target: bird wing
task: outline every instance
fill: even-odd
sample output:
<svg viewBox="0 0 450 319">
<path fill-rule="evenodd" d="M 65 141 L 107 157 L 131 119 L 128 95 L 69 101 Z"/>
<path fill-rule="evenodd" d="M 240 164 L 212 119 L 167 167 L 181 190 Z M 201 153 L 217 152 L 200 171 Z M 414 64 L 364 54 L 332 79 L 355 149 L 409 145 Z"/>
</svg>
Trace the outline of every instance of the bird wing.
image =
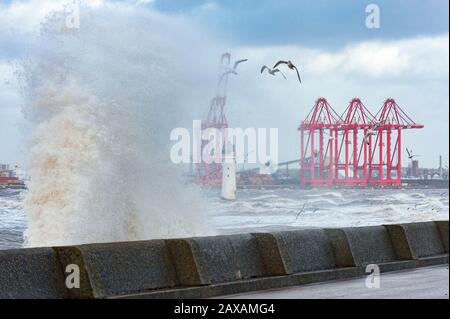
<svg viewBox="0 0 450 319">
<path fill-rule="evenodd" d="M 267 70 L 271 70 L 265 65 L 263 67 L 262 65 L 261 72 L 262 75 L 263 71 L 267 69 Z"/>
<path fill-rule="evenodd" d="M 302 83 L 300 75 L 298 70 L 297 67 L 293 66 L 294 70 L 295 69 L 300 83 Z"/>
<path fill-rule="evenodd" d="M 411 156 L 411 154 L 409 150 L 408 149 L 407 147 L 406 149 L 407 153 L 410 158 Z"/>
<path fill-rule="evenodd" d="M 274 70 L 278 65 L 283 64 L 288 64 L 288 62 L 286 61 L 281 60 L 277 62 L 273 67 Z"/>
<path fill-rule="evenodd" d="M 275 73 L 279 72 L 285 79 L 287 79 L 283 72 L 282 72 L 278 69 L 274 69 L 273 72 Z"/>
<path fill-rule="evenodd" d="M 249 60 L 247 59 L 240 59 L 242 60 L 237 60 L 234 64 L 233 69 L 235 70 L 239 64 L 245 62 Z"/>
</svg>

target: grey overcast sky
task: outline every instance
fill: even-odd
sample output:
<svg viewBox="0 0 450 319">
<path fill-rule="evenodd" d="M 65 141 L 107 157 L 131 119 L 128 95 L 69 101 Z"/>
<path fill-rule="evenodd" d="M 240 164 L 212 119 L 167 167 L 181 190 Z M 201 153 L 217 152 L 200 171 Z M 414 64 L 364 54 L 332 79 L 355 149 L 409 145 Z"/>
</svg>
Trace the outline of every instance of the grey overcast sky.
<svg viewBox="0 0 450 319">
<path fill-rule="evenodd" d="M 94 0 L 89 3 L 98 7 L 119 2 L 145 10 L 155 10 L 170 16 L 183 16 L 199 25 L 236 57 L 248 57 L 249 61 L 238 78 L 230 83 L 229 103 L 227 113 L 231 127 L 279 127 L 281 140 L 280 161 L 298 158 L 298 135 L 296 128 L 318 97 L 325 96 L 337 111 L 342 112 L 353 97 L 358 96 L 375 114 L 386 97 L 394 97 L 414 120 L 425 125 L 423 130 L 405 132 L 404 144 L 420 155 L 421 166 L 437 167 L 439 154 L 444 155 L 444 162 L 448 164 L 449 126 L 449 2 L 445 0 L 383 0 L 373 1 L 351 0 L 303 0 L 126 0 L 120 1 Z M 0 0 L 0 162 L 24 164 L 26 154 L 23 132 L 24 121 L 21 111 L 22 101 L 14 74 L 14 64 L 20 59 L 27 56 L 30 43 L 39 30 L 39 24 L 48 12 L 61 7 L 65 1 L 54 0 Z M 304 85 L 299 89 L 295 81 L 284 82 L 255 78 L 260 66 L 280 58 L 291 58 L 303 67 Z M 374 3 L 380 7 L 381 26 L 378 30 L 365 27 L 366 5 Z M 206 110 L 209 96 L 204 96 Z M 205 88 L 205 92 L 211 92 L 213 88 Z"/>
</svg>

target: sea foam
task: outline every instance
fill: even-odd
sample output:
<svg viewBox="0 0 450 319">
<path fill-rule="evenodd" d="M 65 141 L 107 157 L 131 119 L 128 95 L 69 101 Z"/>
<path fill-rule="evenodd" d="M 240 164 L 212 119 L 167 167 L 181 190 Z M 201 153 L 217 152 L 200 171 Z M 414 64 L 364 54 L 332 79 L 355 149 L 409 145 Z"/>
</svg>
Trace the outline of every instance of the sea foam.
<svg viewBox="0 0 450 319">
<path fill-rule="evenodd" d="M 180 118 L 190 118 L 189 105 L 183 98 L 199 88 L 200 80 L 193 71 L 201 66 L 205 38 L 194 26 L 180 18 L 167 17 L 146 9 L 105 5 L 96 8 L 81 6 L 79 29 L 68 29 L 65 24 L 67 12 L 53 12 L 42 24 L 40 33 L 30 50 L 30 58 L 23 61 L 19 75 L 25 101 L 23 111 L 31 127 L 28 168 L 31 178 L 24 208 L 27 215 L 26 246 L 61 245 L 200 235 L 211 234 L 204 211 L 202 197 L 198 190 L 182 183 L 179 173 L 169 159 L 169 131 L 180 123 Z"/>
</svg>

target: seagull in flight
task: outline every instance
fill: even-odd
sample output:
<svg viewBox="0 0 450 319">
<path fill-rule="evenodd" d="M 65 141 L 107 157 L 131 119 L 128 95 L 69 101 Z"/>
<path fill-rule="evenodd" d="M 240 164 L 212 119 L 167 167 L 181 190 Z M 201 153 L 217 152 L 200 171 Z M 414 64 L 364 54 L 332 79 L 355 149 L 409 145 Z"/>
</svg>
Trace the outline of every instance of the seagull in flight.
<svg viewBox="0 0 450 319">
<path fill-rule="evenodd" d="M 244 62 L 248 61 L 248 59 L 242 59 L 235 61 L 235 62 L 233 66 L 233 69 L 235 72 L 239 64 L 243 63 Z"/>
<path fill-rule="evenodd" d="M 413 155 L 412 150 L 409 150 L 407 147 L 406 149 L 408 156 L 408 157 L 411 161 L 414 157 L 417 157 L 421 155 Z"/>
<path fill-rule="evenodd" d="M 373 124 L 368 130 L 364 138 L 364 140 L 368 145 L 370 144 L 368 140 L 369 136 L 375 136 L 377 134 L 377 130 L 380 125 L 384 124 L 385 121 L 381 120 L 383 121 L 378 121 L 374 123 Z"/>
<path fill-rule="evenodd" d="M 365 136 L 364 135 L 364 140 L 368 145 L 370 144 L 368 139 L 369 139 L 370 136 L 375 136 L 376 134 L 376 127 L 372 126 L 367 132 Z"/>
<path fill-rule="evenodd" d="M 296 219 L 298 219 L 299 215 L 305 211 L 305 208 L 308 203 L 308 201 L 306 201 L 303 205 L 303 206 L 296 216 Z"/>
<path fill-rule="evenodd" d="M 276 69 L 277 67 L 278 66 L 282 64 L 286 64 L 289 69 L 297 71 L 296 72 L 300 83 L 302 83 L 301 78 L 299 72 L 297 68 L 290 60 L 286 61 L 281 60 L 277 62 L 272 69 Z"/>
<path fill-rule="evenodd" d="M 273 76 L 277 75 L 276 74 L 276 73 L 280 73 L 285 79 L 287 79 L 283 72 L 281 72 L 278 68 L 274 69 L 271 69 L 265 65 L 261 68 L 261 74 L 265 71 L 263 70 L 267 70 L 267 72 Z"/>
<path fill-rule="evenodd" d="M 244 62 L 248 61 L 248 59 L 241 59 L 234 62 L 233 68 L 227 68 L 223 74 L 222 74 L 220 78 L 219 83 L 221 83 L 224 77 L 229 76 L 227 75 L 231 74 L 237 75 L 238 74 L 236 70 L 239 65 L 240 64 Z"/>
</svg>

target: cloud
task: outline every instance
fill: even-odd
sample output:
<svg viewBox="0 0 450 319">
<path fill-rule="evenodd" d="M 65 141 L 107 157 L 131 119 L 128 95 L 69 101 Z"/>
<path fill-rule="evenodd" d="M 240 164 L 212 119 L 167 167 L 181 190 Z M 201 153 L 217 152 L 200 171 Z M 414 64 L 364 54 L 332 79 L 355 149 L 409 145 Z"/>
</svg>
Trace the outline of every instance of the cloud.
<svg viewBox="0 0 450 319">
<path fill-rule="evenodd" d="M 371 1 L 335 0 L 323 0 L 309 1 L 287 0 L 280 1 L 270 0 L 247 0 L 243 1 L 227 0 L 216 1 L 212 0 L 155 0 L 153 6 L 161 11 L 192 16 L 208 27 L 223 36 L 232 35 L 232 40 L 243 45 L 265 45 L 269 44 L 280 45 L 296 44 L 326 48 L 338 48 L 344 45 L 365 41 L 380 39 L 398 39 L 414 37 L 418 35 L 429 36 L 434 36 L 448 31 L 448 1 L 436 0 L 427 1 L 419 0 L 377 0 L 376 4 L 380 7 L 381 19 L 381 29 L 367 29 L 365 22 L 367 16 L 366 7 Z M 215 10 L 203 10 L 212 6 Z"/>
<path fill-rule="evenodd" d="M 348 47 L 336 53 L 332 53 L 320 52 L 315 54 L 308 65 L 308 69 L 313 72 L 319 74 L 338 72 L 346 74 L 352 74 L 375 78 L 391 77 L 407 77 L 411 76 L 424 77 L 429 79 L 448 77 L 449 36 L 445 35 L 436 37 L 411 39 L 398 41 L 384 42 L 379 41 L 362 43 Z"/>
<path fill-rule="evenodd" d="M 297 46 L 243 47 L 242 54 L 251 56 L 262 64 L 271 63 L 279 59 L 293 59 L 308 76 L 351 76 L 372 79 L 395 79 L 399 80 L 415 78 L 432 79 L 444 79 L 449 77 L 449 34 L 433 37 L 424 37 L 393 41 L 369 41 L 347 46 L 338 50 L 326 50 Z"/>
<path fill-rule="evenodd" d="M 133 2 L 137 5 L 146 5 L 154 2 L 154 0 L 130 0 Z"/>
<path fill-rule="evenodd" d="M 344 47 L 339 50 L 327 50 L 297 46 L 236 47 L 233 51 L 234 59 L 249 58 L 248 63 L 242 65 L 238 76 L 230 79 L 226 110 L 230 125 L 241 127 L 278 127 L 280 139 L 280 160 L 289 160 L 297 157 L 299 139 L 296 130 L 300 121 L 304 119 L 318 97 L 325 96 L 338 113 L 342 113 L 353 97 L 359 97 L 375 115 L 386 98 L 393 97 L 414 120 L 425 125 L 425 129 L 406 131 L 404 137 L 405 145 L 413 145 L 422 156 L 420 165 L 429 166 L 434 165 L 437 152 L 441 152 L 446 159 L 448 155 L 449 50 L 448 46 L 449 38 L 448 33 L 440 36 L 415 38 L 396 41 L 371 41 Z M 259 74 L 260 67 L 265 64 L 271 66 L 280 59 L 290 59 L 299 66 L 303 82 L 300 86 L 294 72 L 284 68 L 288 81 L 281 77 Z M 436 135 L 442 138 L 435 139 Z"/>
<path fill-rule="evenodd" d="M 398 40 L 383 40 L 361 41 L 357 37 L 351 44 L 325 48 L 300 40 L 302 32 L 309 31 L 322 42 L 327 42 L 326 38 L 317 37 L 317 30 L 307 26 L 303 30 L 287 33 L 296 38 L 296 41 L 282 41 L 280 45 L 274 45 L 270 39 L 252 42 L 241 45 L 232 40 L 240 37 L 241 30 L 232 27 L 226 31 L 231 41 L 219 44 L 228 51 L 230 47 L 234 58 L 249 58 L 248 62 L 240 66 L 239 76 L 230 79 L 229 96 L 226 110 L 231 126 L 252 127 L 279 127 L 284 146 L 279 160 L 292 159 L 298 155 L 298 135 L 295 129 L 319 96 L 326 96 L 339 113 L 343 111 L 352 97 L 359 96 L 372 111 L 376 112 L 385 98 L 392 95 L 416 121 L 425 123 L 425 130 L 406 133 L 405 143 L 413 143 L 411 136 L 415 138 L 417 152 L 423 154 L 420 161 L 427 165 L 432 164 L 437 149 L 441 149 L 444 157 L 448 157 L 448 119 L 449 33 L 432 36 L 413 36 Z M 20 58 L 27 48 L 42 19 L 50 12 L 62 5 L 64 1 L 39 0 L 23 1 L 13 0 L 10 5 L 0 4 L 0 81 L 0 107 L 20 107 L 15 85 L 4 85 L 5 74 L 10 78 L 12 67 L 5 61 Z M 216 66 L 211 60 L 217 57 L 208 55 L 205 59 L 203 71 L 197 70 L 202 80 L 195 84 L 204 89 L 201 94 L 190 97 L 185 105 L 200 105 L 206 112 L 209 100 L 214 92 Z M 263 64 L 270 65 L 279 59 L 291 59 L 300 66 L 303 83 L 300 87 L 291 71 L 286 70 L 287 80 L 258 73 Z M 190 10 L 191 15 L 216 17 L 221 21 L 233 13 L 240 22 L 243 14 L 239 6 L 235 11 L 225 8 L 223 2 L 208 0 Z M 104 0 L 93 2 L 97 6 L 109 5 L 120 6 L 140 5 L 143 11 L 146 4 L 155 5 L 152 1 L 127 0 L 120 2 Z M 296 24 L 281 19 L 279 24 L 264 19 L 264 28 L 279 28 Z M 216 34 L 211 21 L 196 19 L 201 23 L 222 41 L 223 37 Z M 258 15 L 261 19 L 267 12 L 257 7 Z M 252 24 L 250 17 L 246 24 L 251 28 L 257 28 L 259 24 Z M 351 35 L 351 28 L 347 28 L 343 33 Z M 12 132 L 10 136 L 16 136 L 18 132 Z M 321 20 L 315 20 L 317 26 Z"/>
<path fill-rule="evenodd" d="M 214 1 L 209 1 L 202 4 L 195 9 L 194 11 L 196 11 L 204 14 L 214 10 L 218 10 L 220 8 L 218 4 Z"/>
</svg>

